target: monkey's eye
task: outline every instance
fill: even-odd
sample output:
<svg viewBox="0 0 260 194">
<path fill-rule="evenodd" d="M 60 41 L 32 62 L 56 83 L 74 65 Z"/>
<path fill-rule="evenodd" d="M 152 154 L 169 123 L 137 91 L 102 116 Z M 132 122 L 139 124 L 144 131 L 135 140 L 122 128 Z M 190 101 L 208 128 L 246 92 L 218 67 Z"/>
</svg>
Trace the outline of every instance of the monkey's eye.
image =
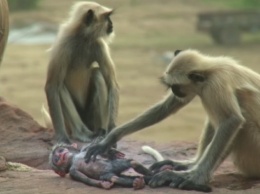
<svg viewBox="0 0 260 194">
<path fill-rule="evenodd" d="M 60 158 L 56 156 L 54 156 L 53 161 L 53 163 L 57 164 Z"/>
<path fill-rule="evenodd" d="M 56 152 L 61 153 L 65 150 L 62 148 L 60 149 Z"/>
<path fill-rule="evenodd" d="M 205 77 L 201 74 L 200 73 L 196 73 L 192 72 L 194 73 L 190 73 L 188 76 L 189 79 L 195 82 L 201 82 L 205 81 Z"/>
</svg>

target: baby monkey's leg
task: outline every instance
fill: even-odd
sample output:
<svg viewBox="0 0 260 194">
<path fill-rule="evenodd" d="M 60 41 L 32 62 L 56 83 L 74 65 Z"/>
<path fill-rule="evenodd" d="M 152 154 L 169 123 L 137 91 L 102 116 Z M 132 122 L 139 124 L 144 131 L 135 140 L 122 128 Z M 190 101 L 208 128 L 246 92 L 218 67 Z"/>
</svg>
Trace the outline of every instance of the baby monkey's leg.
<svg viewBox="0 0 260 194">
<path fill-rule="evenodd" d="M 147 168 L 141 164 L 134 160 L 131 160 L 130 163 L 132 168 L 137 172 L 143 175 L 151 176 L 152 175 L 152 171 L 151 171 Z"/>
<path fill-rule="evenodd" d="M 111 181 L 111 182 L 124 187 L 131 187 L 137 190 L 137 189 L 141 189 L 144 188 L 145 184 L 144 179 L 141 177 L 134 176 L 136 177 L 127 176 L 123 175 L 124 176 L 117 176 L 117 175 L 112 173 L 108 173 L 108 174 L 102 176 L 101 179 L 107 181 Z"/>
</svg>

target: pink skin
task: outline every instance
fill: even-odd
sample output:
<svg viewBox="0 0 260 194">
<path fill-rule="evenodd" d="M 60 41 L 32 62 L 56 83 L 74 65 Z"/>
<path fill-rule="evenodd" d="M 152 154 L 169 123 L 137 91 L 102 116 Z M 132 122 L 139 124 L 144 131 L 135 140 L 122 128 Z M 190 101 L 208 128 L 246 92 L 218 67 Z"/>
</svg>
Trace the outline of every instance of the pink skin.
<svg viewBox="0 0 260 194">
<path fill-rule="evenodd" d="M 60 149 L 59 150 L 58 148 L 54 154 L 59 157 L 59 159 L 57 163 L 55 164 L 58 166 L 63 165 L 65 162 L 65 165 L 68 161 L 71 155 L 68 149 L 67 148 L 63 148 L 63 149 L 61 152 Z M 72 147 L 77 148 L 77 144 L 75 143 L 71 144 L 71 146 L 74 146 Z"/>
<path fill-rule="evenodd" d="M 64 165 L 63 164 L 68 162 L 69 158 L 69 150 L 65 148 L 64 147 L 62 151 L 59 151 L 59 148 L 55 153 L 55 155 L 59 157 L 59 159 L 57 163 L 55 164 L 58 166 Z"/>
<path fill-rule="evenodd" d="M 64 165 L 62 164 L 67 164 L 69 159 L 70 159 L 71 155 L 69 152 L 70 151 L 66 148 L 63 148 L 62 151 L 59 149 L 56 150 L 54 154 L 58 159 L 59 160 L 55 162 L 53 161 L 55 164 L 55 165 L 60 166 Z M 62 171 L 55 171 L 55 173 L 56 173 L 61 177 L 65 177 L 66 175 L 66 173 Z M 73 147 L 77 148 L 77 144 L 72 144 Z"/>
<path fill-rule="evenodd" d="M 145 183 L 144 179 L 140 177 L 141 178 L 136 178 L 133 183 L 133 187 L 135 190 L 142 189 L 145 187 Z"/>
<path fill-rule="evenodd" d="M 113 188 L 111 187 L 115 184 L 112 182 L 107 181 L 104 181 L 100 182 L 100 183 L 103 188 L 109 190 L 107 189 Z"/>
<path fill-rule="evenodd" d="M 174 167 L 170 165 L 165 165 L 161 167 L 159 171 L 162 172 L 160 171 L 170 170 L 174 170 Z"/>
</svg>

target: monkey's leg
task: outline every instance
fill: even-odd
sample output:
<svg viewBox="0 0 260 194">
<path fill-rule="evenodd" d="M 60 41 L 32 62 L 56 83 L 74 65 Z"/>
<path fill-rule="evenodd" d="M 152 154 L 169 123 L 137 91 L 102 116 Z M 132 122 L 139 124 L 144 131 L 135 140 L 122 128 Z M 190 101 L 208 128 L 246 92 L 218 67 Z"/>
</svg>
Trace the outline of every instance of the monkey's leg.
<svg viewBox="0 0 260 194">
<path fill-rule="evenodd" d="M 53 126 L 55 130 L 55 135 L 57 139 L 59 142 L 63 142 L 70 143 L 69 136 L 66 130 L 64 115 L 63 114 L 62 103 L 59 91 L 52 83 L 47 83 L 45 87 L 46 95 L 48 103 L 50 115 L 52 119 Z"/>
<path fill-rule="evenodd" d="M 75 180 L 86 184 L 92 186 L 106 189 L 110 189 L 113 185 L 113 182 L 107 181 L 103 181 L 92 179 L 88 177 L 84 174 L 77 170 L 73 168 L 73 169 L 70 170 L 70 174 L 71 178 Z"/>
<path fill-rule="evenodd" d="M 109 91 L 108 96 L 108 106 L 109 120 L 108 131 L 107 130 L 108 134 L 112 129 L 116 127 L 116 122 L 118 114 L 119 98 L 119 91 L 118 86 L 114 83 Z"/>
<path fill-rule="evenodd" d="M 106 85 L 108 89 L 108 110 L 109 118 L 108 116 L 109 122 L 109 127 L 108 125 L 109 130 L 108 132 L 117 125 L 115 124 L 118 112 L 119 94 L 118 90 L 118 85 L 116 75 L 115 67 L 110 55 L 108 45 L 104 42 L 104 38 L 99 40 L 100 47 L 98 47 L 96 51 L 99 55 L 104 57 L 98 57 L 97 60 L 98 65 L 99 63 L 100 71 L 105 81 Z"/>
<path fill-rule="evenodd" d="M 218 166 L 226 157 L 229 153 L 232 147 L 232 142 L 236 136 L 240 128 L 244 121 L 241 117 L 234 114 L 230 117 L 220 123 L 220 125 L 216 131 L 214 136 L 202 155 L 199 160 L 193 168 L 186 171 L 164 171 L 154 175 L 152 179 L 148 184 L 152 187 L 156 187 L 170 181 L 170 186 L 175 188 L 179 188 L 187 190 L 197 190 L 207 192 L 212 190 L 208 185 L 209 180 L 211 176 L 214 171 Z"/>
<path fill-rule="evenodd" d="M 61 93 L 62 104 L 64 113 L 66 116 L 66 123 L 68 123 L 71 129 L 72 135 L 72 137 L 85 142 L 90 140 L 93 135 L 93 132 L 89 130 L 85 124 L 82 121 L 77 111 L 74 103 L 71 98 L 71 96 L 69 92 L 65 86 L 64 86 Z"/>
<path fill-rule="evenodd" d="M 149 169 L 156 173 L 160 172 L 163 168 L 163 166 L 170 166 L 174 169 L 173 170 L 179 171 L 180 170 L 186 170 L 190 168 L 198 162 L 203 154 L 205 150 L 211 141 L 215 133 L 215 131 L 211 123 L 207 120 L 205 130 L 204 128 L 203 133 L 200 139 L 197 155 L 194 159 L 188 160 L 179 161 L 175 160 L 166 160 L 154 163 Z"/>
<path fill-rule="evenodd" d="M 151 170 L 148 169 L 144 166 L 136 161 L 133 160 L 129 163 L 131 163 L 133 169 L 137 172 L 145 176 L 143 177 L 146 185 L 147 184 L 148 184 L 152 177 L 152 173 L 153 174 Z"/>
<path fill-rule="evenodd" d="M 131 160 L 130 163 L 132 168 L 137 172 L 143 175 L 152 175 L 152 172 L 144 166 L 136 161 L 135 160 Z"/>
<path fill-rule="evenodd" d="M 102 180 L 110 181 L 116 184 L 124 187 L 128 187 L 136 189 L 140 189 L 144 188 L 145 184 L 143 177 L 139 177 L 135 176 L 133 177 L 124 175 L 122 176 L 117 176 L 116 174 L 110 173 L 108 173 L 100 177 L 101 181 Z"/>
<path fill-rule="evenodd" d="M 103 135 L 105 134 L 108 127 L 108 96 L 108 90 L 104 79 L 102 74 L 99 69 L 95 67 L 92 69 L 92 73 L 90 81 L 89 98 L 87 102 L 86 111 L 85 109 L 86 114 L 82 117 L 90 128 L 94 130 L 95 135 Z M 105 131 L 100 131 L 103 130 Z"/>
</svg>

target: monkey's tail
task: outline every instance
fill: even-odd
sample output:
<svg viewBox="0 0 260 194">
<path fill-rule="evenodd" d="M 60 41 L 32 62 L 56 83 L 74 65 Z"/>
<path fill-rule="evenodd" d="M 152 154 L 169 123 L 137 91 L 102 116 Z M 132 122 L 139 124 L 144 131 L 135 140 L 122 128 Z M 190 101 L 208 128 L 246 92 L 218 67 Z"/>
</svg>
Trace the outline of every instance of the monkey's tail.
<svg viewBox="0 0 260 194">
<path fill-rule="evenodd" d="M 159 161 L 157 162 L 164 160 L 163 156 L 156 150 L 149 146 L 142 146 L 142 148 L 143 152 L 144 152 L 152 156 L 157 160 L 155 161 Z"/>
<path fill-rule="evenodd" d="M 44 105 L 44 103 L 41 108 L 41 111 L 43 118 L 45 126 L 45 127 L 49 128 L 53 128 L 52 121 L 49 113 L 46 109 Z"/>
</svg>

